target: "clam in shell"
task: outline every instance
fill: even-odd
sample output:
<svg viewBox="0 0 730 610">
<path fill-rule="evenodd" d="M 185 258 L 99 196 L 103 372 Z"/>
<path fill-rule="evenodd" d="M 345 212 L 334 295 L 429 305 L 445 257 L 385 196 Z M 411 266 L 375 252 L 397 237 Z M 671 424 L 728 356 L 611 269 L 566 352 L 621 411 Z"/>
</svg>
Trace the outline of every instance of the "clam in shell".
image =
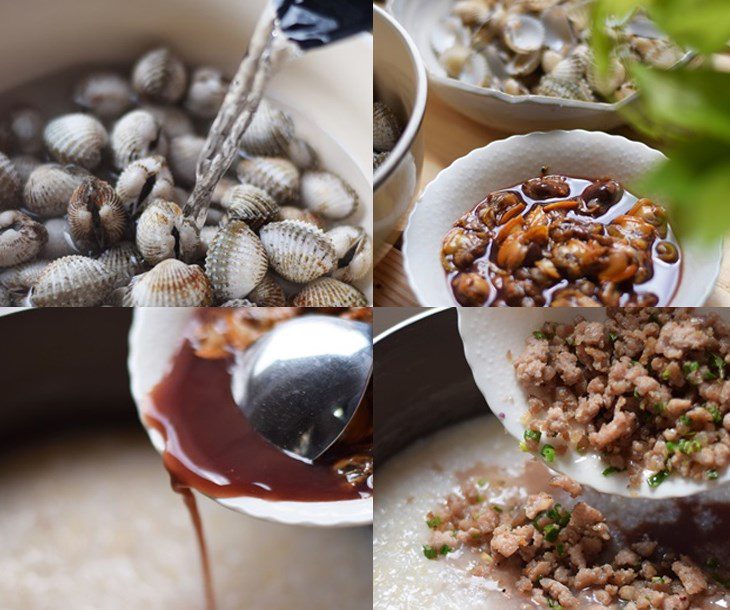
<svg viewBox="0 0 730 610">
<path fill-rule="evenodd" d="M 112 278 L 113 287 L 118 288 L 128 285 L 132 278 L 143 271 L 144 267 L 142 259 L 134 244 L 130 242 L 122 242 L 105 250 L 97 259 L 100 262 L 107 268 Z"/>
<path fill-rule="evenodd" d="M 43 225 L 17 210 L 8 210 L 0 213 L 0 267 L 10 267 L 33 259 L 40 253 L 48 238 L 47 231 Z"/>
<path fill-rule="evenodd" d="M 34 260 L 11 267 L 6 269 L 0 270 L 0 283 L 11 292 L 17 294 L 24 294 L 33 287 L 49 264 L 49 260 Z"/>
<path fill-rule="evenodd" d="M 157 121 L 165 134 L 169 140 L 182 135 L 190 135 L 195 133 L 195 128 L 189 115 L 182 109 L 176 106 L 168 106 L 152 104 L 142 104 L 141 109 L 151 114 Z"/>
<path fill-rule="evenodd" d="M 211 304 L 212 292 L 211 284 L 202 269 L 196 265 L 188 265 L 176 259 L 169 259 L 162 262 L 149 271 L 133 278 L 128 289 L 124 294 L 122 302 L 124 306 L 177 307 L 191 307 L 206 306 Z"/>
<path fill-rule="evenodd" d="M 113 188 L 106 182 L 93 177 L 85 179 L 72 195 L 68 205 L 68 223 L 72 238 L 80 250 L 87 252 L 99 252 L 121 240 L 125 233 L 128 221 L 128 215 L 120 199 Z"/>
<path fill-rule="evenodd" d="M 166 259 L 177 258 L 184 260 L 192 260 L 197 258 L 201 247 L 199 236 L 194 227 L 184 218 L 182 210 L 176 203 L 163 200 L 155 200 L 144 210 L 137 223 L 136 244 L 139 251 L 145 261 L 151 265 L 155 265 Z"/>
<path fill-rule="evenodd" d="M 111 72 L 99 72 L 90 74 L 77 84 L 74 95 L 75 102 L 85 110 L 102 119 L 114 119 L 120 116 L 132 105 L 134 93 L 128 80 L 118 74 Z"/>
<path fill-rule="evenodd" d="M 37 167 L 30 175 L 25 185 L 23 197 L 25 207 L 34 214 L 42 218 L 51 218 L 61 216 L 66 213 L 71 196 L 88 175 L 86 171 L 79 167 L 73 166 L 63 166 L 56 164 L 45 164 Z"/>
<path fill-rule="evenodd" d="M 294 137 L 294 125 L 290 116 L 285 112 L 274 107 L 266 100 L 262 100 L 249 126 L 244 133 L 241 140 L 241 146 L 247 154 L 252 156 L 273 157 L 287 156 L 290 144 Z"/>
<path fill-rule="evenodd" d="M 212 284 L 216 301 L 223 301 L 245 297 L 261 282 L 268 268 L 268 260 L 261 241 L 245 222 L 238 220 L 231 220 L 219 230 L 209 244 L 205 266 L 206 273 Z"/>
<path fill-rule="evenodd" d="M 319 163 L 319 158 L 313 147 L 303 139 L 294 137 L 290 142 L 288 147 L 286 156 L 302 171 L 316 168 Z"/>
<path fill-rule="evenodd" d="M 115 166 L 119 169 L 123 169 L 132 162 L 142 158 L 159 154 L 164 156 L 167 152 L 168 142 L 160 124 L 151 113 L 143 110 L 134 110 L 121 117 L 114 126 L 111 136 L 111 144 Z"/>
<path fill-rule="evenodd" d="M 229 82 L 218 69 L 207 67 L 202 67 L 196 69 L 192 74 L 189 88 L 185 101 L 185 106 L 190 113 L 201 119 L 213 119 L 219 111 L 228 90 Z"/>
<path fill-rule="evenodd" d="M 299 196 L 300 182 L 299 170 L 292 162 L 287 159 L 272 157 L 256 157 L 249 159 L 245 159 L 240 162 L 237 169 L 238 176 L 241 182 L 251 184 L 268 192 L 276 201 L 279 205 L 283 205 L 294 200 Z"/>
<path fill-rule="evenodd" d="M 221 304 L 220 307 L 229 308 L 239 308 L 243 307 L 244 308 L 256 307 L 258 306 L 247 299 L 232 299 Z"/>
<path fill-rule="evenodd" d="M 301 201 L 306 208 L 328 219 L 335 220 L 341 220 L 353 214 L 357 208 L 359 200 L 354 190 L 343 180 L 335 174 L 324 171 L 311 171 L 304 173 L 301 179 L 300 190 Z"/>
<path fill-rule="evenodd" d="M 282 307 L 286 305 L 286 296 L 283 288 L 271 273 L 267 273 L 258 285 L 248 294 L 247 298 L 256 305 L 262 307 Z"/>
<path fill-rule="evenodd" d="M 41 274 L 32 288 L 29 295 L 29 301 L 32 306 L 41 307 L 92 307 L 100 305 L 107 298 L 113 287 L 112 276 L 102 263 L 94 259 L 78 255 L 73 255 L 58 259 L 50 263 Z"/>
<path fill-rule="evenodd" d="M 268 222 L 276 218 L 279 213 L 279 207 L 271 196 L 266 191 L 251 185 L 245 184 L 235 186 L 229 189 L 224 195 L 221 203 L 227 213 L 228 218 L 242 221 L 255 231 Z"/>
<path fill-rule="evenodd" d="M 129 164 L 120 175 L 116 184 L 116 192 L 130 216 L 136 218 L 148 204 L 156 199 L 172 200 L 175 194 L 173 177 L 164 158 L 161 154 L 136 160 Z"/>
<path fill-rule="evenodd" d="M 187 70 L 183 62 L 167 48 L 159 48 L 149 52 L 139 59 L 132 72 L 132 83 L 135 90 L 141 97 L 158 102 L 174 104 L 180 101 L 185 93 L 187 85 Z"/>
<path fill-rule="evenodd" d="M 11 158 L 11 160 L 20 178 L 21 187 L 23 189 L 33 171 L 43 163 L 37 158 L 30 155 L 19 155 Z"/>
<path fill-rule="evenodd" d="M 47 220 L 43 223 L 48 235 L 48 239 L 40 254 L 42 259 L 52 260 L 79 253 L 71 237 L 67 220 L 64 218 L 52 218 Z"/>
<path fill-rule="evenodd" d="M 337 260 L 332 276 L 344 282 L 351 282 L 365 277 L 372 267 L 373 257 L 373 242 L 362 227 L 343 225 L 331 229 L 327 234 L 334 246 Z"/>
<path fill-rule="evenodd" d="M 390 108 L 384 102 L 376 101 L 373 105 L 373 148 L 375 152 L 389 152 L 394 149 L 401 135 L 402 131 L 399 120 Z"/>
<path fill-rule="evenodd" d="M 295 220 L 305 222 L 323 230 L 326 228 L 326 223 L 321 217 L 311 211 L 293 206 L 284 206 L 280 208 L 279 213 L 278 220 Z"/>
<path fill-rule="evenodd" d="M 173 175 L 177 183 L 181 184 L 187 187 L 192 187 L 196 180 L 196 170 L 198 159 L 205 145 L 205 139 L 194 135 L 184 135 L 175 138 L 170 141 L 168 155 L 168 161 Z"/>
<path fill-rule="evenodd" d="M 21 179 L 12 161 L 0 151 L 0 210 L 14 208 L 19 204 L 21 191 Z"/>
<path fill-rule="evenodd" d="M 330 272 L 334 266 L 336 259 L 334 247 L 328 237 L 319 229 L 309 223 L 293 220 L 286 220 L 267 224 L 260 230 L 260 236 L 271 265 L 276 272 L 286 279 L 296 283 L 307 283 Z"/>
<path fill-rule="evenodd" d="M 353 286 L 329 277 L 322 277 L 306 285 L 293 299 L 293 305 L 301 307 L 360 307 L 368 304 L 365 296 Z"/>
<path fill-rule="evenodd" d="M 109 141 L 109 137 L 105 128 L 99 120 L 91 115 L 80 113 L 75 113 L 61 116 L 49 122 L 44 130 L 44 140 L 47 148 L 53 157 L 59 162 L 65 164 L 75 164 L 90 170 L 94 169 L 101 163 L 102 153 Z"/>
</svg>

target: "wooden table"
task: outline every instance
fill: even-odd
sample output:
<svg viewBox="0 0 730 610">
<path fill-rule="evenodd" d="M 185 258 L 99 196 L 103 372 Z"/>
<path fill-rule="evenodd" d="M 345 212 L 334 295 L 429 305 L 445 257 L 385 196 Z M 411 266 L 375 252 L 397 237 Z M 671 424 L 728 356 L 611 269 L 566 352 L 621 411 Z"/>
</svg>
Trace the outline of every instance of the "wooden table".
<svg viewBox="0 0 730 610">
<path fill-rule="evenodd" d="M 463 116 L 445 104 L 434 94 L 430 92 L 423 126 L 426 151 L 420 190 L 433 180 L 440 171 L 475 148 L 482 147 L 495 140 L 505 138 L 506 134 L 489 129 Z M 381 307 L 401 307 L 419 305 L 409 286 L 404 272 L 400 238 L 396 244 L 374 270 L 374 282 L 375 290 L 374 305 Z M 727 239 L 722 270 L 714 291 L 707 305 L 716 306 L 730 306 L 730 247 Z M 632 139 L 643 139 L 627 127 L 613 131 Z"/>
</svg>

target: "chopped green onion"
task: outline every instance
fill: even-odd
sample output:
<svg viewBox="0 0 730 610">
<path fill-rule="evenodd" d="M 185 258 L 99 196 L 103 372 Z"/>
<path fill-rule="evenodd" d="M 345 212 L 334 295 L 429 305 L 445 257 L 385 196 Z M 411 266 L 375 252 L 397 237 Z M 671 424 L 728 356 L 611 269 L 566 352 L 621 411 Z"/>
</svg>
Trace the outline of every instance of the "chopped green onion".
<svg viewBox="0 0 730 610">
<path fill-rule="evenodd" d="M 447 555 L 452 549 L 446 544 L 444 544 L 439 550 L 439 554 L 442 555 Z"/>
<path fill-rule="evenodd" d="M 678 447 L 678 443 L 672 441 L 668 441 L 665 443 L 667 450 L 668 454 L 671 455 L 675 453 Z"/>
<path fill-rule="evenodd" d="M 552 445 L 546 444 L 541 449 L 540 453 L 547 463 L 553 463 L 556 454 L 555 449 Z"/>
<path fill-rule="evenodd" d="M 535 430 L 528 429 L 524 431 L 524 437 L 525 441 L 532 441 L 539 442 L 542 432 Z"/>
<path fill-rule="evenodd" d="M 650 487 L 655 488 L 665 481 L 671 474 L 666 470 L 662 470 L 650 476 L 647 481 Z"/>
<path fill-rule="evenodd" d="M 714 469 L 710 469 L 706 471 L 706 478 L 709 480 L 717 480 L 719 476 L 719 473 Z"/>
<path fill-rule="evenodd" d="M 559 556 L 561 556 L 561 557 L 565 555 L 565 551 L 563 543 L 558 543 L 558 545 L 556 545 L 556 550 Z"/>
<path fill-rule="evenodd" d="M 635 359 L 631 359 L 631 364 L 635 366 L 640 364 L 640 362 L 639 361 Z"/>
<path fill-rule="evenodd" d="M 613 332 L 609 332 L 609 339 L 613 342 L 615 342 L 617 340 L 618 336 L 617 334 Z"/>
<path fill-rule="evenodd" d="M 696 361 L 687 361 L 682 364 L 683 371 L 685 376 L 689 376 L 691 374 L 695 372 L 699 369 L 699 363 Z"/>
<path fill-rule="evenodd" d="M 524 441 L 520 441 L 519 446 L 520 450 L 524 452 L 529 452 L 530 450 L 526 442 Z"/>
<path fill-rule="evenodd" d="M 545 539 L 550 542 L 554 542 L 557 538 L 559 534 L 560 530 L 559 526 L 555 524 L 548 524 L 544 529 Z"/>
<path fill-rule="evenodd" d="M 667 368 L 663 370 L 661 374 L 661 378 L 664 380 L 668 380 L 670 376 L 670 370 Z"/>
<path fill-rule="evenodd" d="M 634 398 L 640 398 L 640 395 L 637 388 L 636 387 L 633 391 L 633 394 Z"/>
<path fill-rule="evenodd" d="M 666 411 L 666 405 L 662 402 L 658 402 L 660 403 L 656 403 L 653 407 L 653 412 L 656 414 L 664 414 Z"/>
<path fill-rule="evenodd" d="M 435 549 L 429 545 L 424 545 L 423 548 L 423 553 L 426 558 L 431 560 L 432 559 L 436 559 L 438 553 L 437 553 L 436 549 Z"/>
<path fill-rule="evenodd" d="M 496 505 L 492 505 L 491 508 L 494 511 L 498 513 L 502 513 L 503 511 L 504 510 L 500 507 Z"/>
<path fill-rule="evenodd" d="M 534 331 L 533 334 L 534 337 L 539 340 L 543 340 L 547 338 L 545 334 L 543 332 L 539 331 Z"/>
<path fill-rule="evenodd" d="M 427 520 L 426 523 L 429 528 L 434 529 L 438 527 L 442 523 L 442 519 L 438 516 L 434 516 L 434 517 Z"/>
<path fill-rule="evenodd" d="M 692 423 L 690 419 L 687 415 L 683 415 L 678 418 L 680 422 L 681 423 L 688 427 L 690 427 Z"/>
<path fill-rule="evenodd" d="M 563 610 L 563 607 L 556 601 L 549 597 L 547 597 L 547 599 L 548 607 L 552 609 L 553 610 Z"/>
<path fill-rule="evenodd" d="M 725 371 L 726 363 L 724 359 L 716 354 L 711 354 L 711 363 L 717 371 L 718 375 L 721 379 L 725 379 Z"/>
<path fill-rule="evenodd" d="M 707 369 L 707 370 L 703 372 L 702 377 L 704 381 L 710 381 L 716 379 L 717 377 L 711 370 Z"/>
<path fill-rule="evenodd" d="M 696 440 L 681 439 L 678 444 L 678 448 L 680 452 L 686 455 L 698 452 L 702 448 L 700 442 Z"/>
<path fill-rule="evenodd" d="M 609 476 L 615 473 L 621 472 L 624 470 L 611 466 L 603 470 L 602 475 L 605 476 Z"/>
<path fill-rule="evenodd" d="M 723 416 L 719 409 L 716 405 L 709 405 L 704 408 L 711 414 L 713 422 L 716 424 L 720 424 L 723 420 Z"/>
<path fill-rule="evenodd" d="M 664 583 L 664 577 L 662 576 L 655 576 L 651 578 L 652 582 L 660 584 Z"/>
</svg>

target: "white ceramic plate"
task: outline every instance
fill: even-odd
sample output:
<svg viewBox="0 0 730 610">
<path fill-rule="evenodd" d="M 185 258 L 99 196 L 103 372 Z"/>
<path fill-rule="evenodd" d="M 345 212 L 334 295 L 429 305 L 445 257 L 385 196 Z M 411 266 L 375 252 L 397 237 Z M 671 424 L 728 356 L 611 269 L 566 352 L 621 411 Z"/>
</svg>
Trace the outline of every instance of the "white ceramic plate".
<svg viewBox="0 0 730 610">
<path fill-rule="evenodd" d="M 132 394 L 141 417 L 149 403 L 149 394 L 169 371 L 172 359 L 181 346 L 184 329 L 195 312 L 195 308 L 136 308 L 130 335 L 130 349 L 128 365 L 131 382 Z M 330 502 L 296 502 L 284 501 L 276 502 L 247 497 L 215 499 L 220 504 L 234 510 L 254 517 L 287 524 L 329 527 L 340 527 L 366 525 L 372 523 L 373 498 Z M 156 430 L 145 426 L 153 445 L 161 454 L 164 450 L 164 440 Z"/>
<path fill-rule="evenodd" d="M 526 338 L 546 321 L 569 322 L 579 315 L 593 321 L 606 319 L 606 308 L 465 308 L 459 310 L 459 331 L 463 341 L 466 358 L 478 386 L 490 408 L 517 442 L 523 438 L 524 426 L 519 422 L 527 409 L 527 395 L 517 380 L 512 363 L 508 359 L 508 351 L 516 358 L 524 349 Z M 628 476 L 624 473 L 615 473 L 609 477 L 601 475 L 606 466 L 596 451 L 581 455 L 568 451 L 564 456 L 557 456 L 550 467 L 602 492 L 625 496 L 641 496 L 653 498 L 677 497 L 691 495 L 730 481 L 730 468 L 716 481 L 699 482 L 678 477 L 671 477 L 655 488 L 650 488 L 644 475 L 641 488 L 637 490 L 628 489 Z M 696 311 L 706 313 L 713 311 L 719 313 L 726 322 L 730 322 L 730 308 L 703 308 Z"/>
<path fill-rule="evenodd" d="M 442 171 L 426 188 L 414 208 L 404 235 L 405 269 L 411 286 L 422 306 L 448 306 L 456 304 L 448 285 L 440 260 L 441 240 L 458 218 L 477 204 L 491 191 L 509 187 L 539 175 L 542 166 L 547 166 L 551 172 L 577 177 L 611 177 L 628 186 L 646 171 L 665 158 L 663 154 L 641 143 L 605 133 L 575 130 L 538 133 L 507 138 L 473 151 Z M 682 242 L 683 259 L 680 283 L 670 305 L 697 306 L 703 305 L 711 292 L 718 276 L 722 259 L 722 243 L 717 243 L 709 247 L 690 242 Z"/>
</svg>

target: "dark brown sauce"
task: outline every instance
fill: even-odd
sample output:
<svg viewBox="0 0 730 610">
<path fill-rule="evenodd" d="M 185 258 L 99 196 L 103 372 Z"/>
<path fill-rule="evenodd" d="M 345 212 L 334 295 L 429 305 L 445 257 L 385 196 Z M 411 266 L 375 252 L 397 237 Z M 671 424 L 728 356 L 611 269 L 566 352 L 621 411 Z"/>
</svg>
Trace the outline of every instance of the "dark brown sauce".
<svg viewBox="0 0 730 610">
<path fill-rule="evenodd" d="M 145 413 L 146 422 L 160 432 L 166 440 L 164 464 L 177 484 L 190 487 L 214 498 L 247 496 L 276 501 L 334 501 L 368 497 L 373 493 L 366 481 L 353 485 L 334 470 L 337 462 L 357 454 L 372 455 L 372 415 L 369 392 L 358 413 L 358 421 L 353 423 L 345 440 L 334 447 L 321 460 L 311 464 L 291 458 L 260 437 L 250 426 L 235 402 L 231 393 L 229 368 L 233 358 L 207 359 L 198 357 L 187 339 L 174 359 L 170 373 L 152 392 L 150 403 Z"/>
</svg>

